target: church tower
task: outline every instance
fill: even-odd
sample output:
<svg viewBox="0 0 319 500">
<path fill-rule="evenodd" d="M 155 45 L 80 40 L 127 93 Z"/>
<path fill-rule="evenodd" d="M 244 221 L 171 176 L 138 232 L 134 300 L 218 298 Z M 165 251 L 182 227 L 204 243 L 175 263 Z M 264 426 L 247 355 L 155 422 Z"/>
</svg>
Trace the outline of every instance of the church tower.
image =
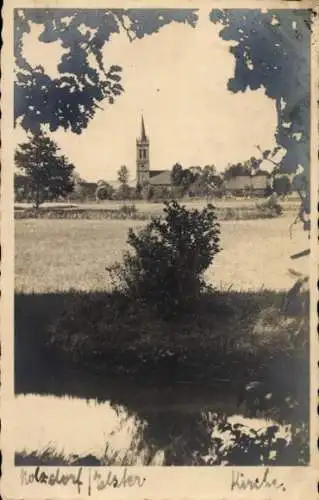
<svg viewBox="0 0 319 500">
<path fill-rule="evenodd" d="M 141 134 L 140 138 L 136 142 L 137 151 L 136 170 L 137 170 L 136 175 L 137 186 L 141 186 L 149 181 L 150 176 L 149 169 L 150 171 L 149 150 L 149 140 L 146 135 L 144 121 L 142 114 L 141 123 Z"/>
</svg>

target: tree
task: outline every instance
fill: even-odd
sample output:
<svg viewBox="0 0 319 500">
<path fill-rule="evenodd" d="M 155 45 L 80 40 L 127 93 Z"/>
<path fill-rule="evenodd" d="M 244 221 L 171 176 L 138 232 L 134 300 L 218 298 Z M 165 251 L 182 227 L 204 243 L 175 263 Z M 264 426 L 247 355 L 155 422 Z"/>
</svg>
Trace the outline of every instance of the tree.
<svg viewBox="0 0 319 500">
<path fill-rule="evenodd" d="M 206 165 L 203 170 L 201 178 L 201 182 L 204 189 L 203 193 L 207 198 L 217 192 L 217 191 L 221 186 L 223 181 L 221 175 L 218 174 L 215 165 Z"/>
<path fill-rule="evenodd" d="M 202 174 L 202 170 L 201 166 L 192 166 L 188 168 L 190 169 L 189 170 L 194 174 L 200 176 Z"/>
<path fill-rule="evenodd" d="M 172 198 L 171 194 L 171 190 L 168 187 L 164 186 L 160 186 L 156 188 L 152 194 L 152 200 L 155 202 L 161 202 L 167 201 L 167 200 Z"/>
<path fill-rule="evenodd" d="M 244 166 L 249 170 L 252 175 L 257 173 L 263 160 L 263 158 L 257 158 L 254 156 L 253 156 L 248 159 L 248 160 L 244 162 Z"/>
<path fill-rule="evenodd" d="M 101 103 L 112 104 L 124 91 L 121 74 L 122 68 L 117 65 L 106 66 L 104 62 L 104 48 L 113 34 L 123 31 L 131 42 L 158 31 L 171 22 L 186 23 L 194 28 L 198 18 L 195 9 L 82 9 L 27 9 L 14 9 L 15 64 L 16 68 L 14 87 L 15 108 L 14 113 L 15 124 L 18 120 L 27 132 L 38 133 L 46 123 L 52 132 L 61 127 L 79 135 L 94 116 L 97 109 L 101 108 Z M 42 28 L 38 40 L 44 44 L 59 42 L 64 52 L 57 67 L 59 73 L 58 77 L 51 77 L 42 66 L 33 67 L 26 58 L 23 50 L 25 38 L 31 30 L 32 23 Z"/>
<path fill-rule="evenodd" d="M 15 152 L 15 161 L 17 168 L 27 176 L 29 189 L 36 208 L 43 202 L 55 199 L 61 196 L 64 197 L 73 190 L 74 182 L 72 177 L 74 166 L 70 164 L 65 156 L 60 154 L 60 150 L 56 143 L 43 133 L 40 133 L 30 137 L 28 142 L 19 144 Z"/>
<path fill-rule="evenodd" d="M 275 10 L 233 9 L 218 10 L 214 9 L 210 15 L 212 22 L 219 23 L 223 26 L 219 35 L 225 40 L 237 42 L 228 49 L 235 56 L 235 76 L 228 81 L 228 89 L 232 92 L 244 92 L 248 89 L 254 90 L 264 87 L 266 95 L 275 101 L 277 113 L 277 129 L 276 138 L 279 147 L 283 148 L 286 152 L 280 163 L 280 173 L 295 173 L 294 182 L 296 186 L 300 185 L 299 164 L 305 169 L 309 191 L 309 127 L 310 81 L 309 54 L 312 13 L 310 9 Z"/>
<path fill-rule="evenodd" d="M 118 171 L 117 173 L 120 186 L 118 190 L 118 198 L 124 200 L 128 198 L 130 193 L 130 189 L 128 185 L 129 176 L 129 172 L 127 167 L 123 164 Z"/>
<path fill-rule="evenodd" d="M 177 197 L 183 196 L 194 182 L 197 178 L 199 174 L 196 170 L 195 172 L 193 167 L 187 169 L 183 169 L 182 164 L 176 163 L 173 167 L 171 173 L 171 180 L 173 187 L 173 191 Z"/>
<path fill-rule="evenodd" d="M 230 165 L 225 169 L 224 174 L 224 180 L 228 180 L 234 177 L 239 176 L 246 175 L 246 176 L 250 175 L 251 171 L 249 166 L 241 163 L 240 163 Z"/>
<path fill-rule="evenodd" d="M 182 183 L 183 188 L 185 193 L 195 181 L 197 177 L 197 175 L 193 173 L 190 169 L 185 169 L 183 172 Z"/>
<path fill-rule="evenodd" d="M 73 190 L 68 197 L 69 201 L 82 201 L 84 198 L 84 189 L 83 184 L 84 186 L 85 182 L 81 177 L 78 172 L 74 171 L 73 171 L 72 175 L 73 185 Z"/>
<path fill-rule="evenodd" d="M 202 176 L 205 183 L 206 184 L 210 184 L 212 183 L 214 178 L 216 175 L 216 169 L 215 165 L 205 165 L 202 171 Z"/>
<path fill-rule="evenodd" d="M 98 181 L 98 185 L 96 191 L 96 199 L 99 200 L 110 200 L 112 199 L 114 194 L 114 190 L 112 186 L 108 183 L 105 181 Z"/>
<path fill-rule="evenodd" d="M 129 175 L 128 168 L 124 165 L 122 165 L 118 171 L 118 181 L 119 181 L 121 185 L 127 185 L 128 183 Z"/>
<path fill-rule="evenodd" d="M 286 175 L 282 175 L 278 176 L 275 176 L 273 182 L 273 190 L 279 195 L 287 195 L 292 190 L 292 186 L 289 177 Z"/>
<path fill-rule="evenodd" d="M 27 201 L 29 196 L 29 181 L 28 176 L 15 173 L 14 176 L 14 188 L 15 200 L 16 202 L 20 202 Z"/>
<path fill-rule="evenodd" d="M 309 230 L 310 196 L 310 51 L 310 40 L 311 28 L 314 12 L 309 9 L 267 10 L 213 10 L 210 15 L 212 21 L 223 25 L 220 35 L 224 40 L 235 42 L 229 50 L 235 56 L 235 66 L 234 77 L 228 81 L 228 89 L 233 92 L 244 92 L 248 89 L 254 90 L 262 88 L 267 96 L 274 100 L 276 106 L 277 118 L 276 140 L 278 145 L 285 153 L 277 166 L 280 174 L 287 174 L 291 177 L 293 186 L 300 194 L 301 204 L 297 218 L 304 224 L 304 229 Z M 289 293 L 295 293 L 294 288 L 299 286 L 298 281 Z"/>
<path fill-rule="evenodd" d="M 181 164 L 177 163 L 172 167 L 171 176 L 172 185 L 178 187 L 182 185 L 183 179 L 183 168 Z"/>
<path fill-rule="evenodd" d="M 148 183 L 145 183 L 141 189 L 141 195 L 143 199 L 143 200 L 150 201 L 154 193 L 153 187 Z"/>
<path fill-rule="evenodd" d="M 116 198 L 119 200 L 126 200 L 131 198 L 131 188 L 126 184 L 121 184 L 117 190 L 116 194 Z"/>
</svg>

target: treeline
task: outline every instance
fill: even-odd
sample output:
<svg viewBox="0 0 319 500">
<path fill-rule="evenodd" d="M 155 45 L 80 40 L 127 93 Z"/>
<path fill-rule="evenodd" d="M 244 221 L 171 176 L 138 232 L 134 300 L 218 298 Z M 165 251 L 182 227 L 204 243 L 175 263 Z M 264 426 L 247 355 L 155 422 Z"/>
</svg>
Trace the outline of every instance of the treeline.
<svg viewBox="0 0 319 500">
<path fill-rule="evenodd" d="M 137 187 L 132 187 L 129 182 L 129 172 L 126 166 L 122 164 L 117 173 L 117 182 L 116 186 L 102 179 L 95 182 L 89 182 L 79 176 L 74 167 L 61 152 L 57 144 L 43 133 L 31 137 L 28 142 L 18 145 L 15 154 L 15 163 L 19 173 L 15 173 L 14 184 L 15 202 L 32 202 L 36 208 L 45 201 L 52 201 L 67 200 L 71 202 L 113 200 L 134 200 L 141 199 L 155 201 L 162 201 L 174 198 L 179 199 L 186 196 L 193 197 L 221 198 L 227 193 L 227 181 L 240 176 L 265 175 L 269 178 L 268 187 L 266 194 L 270 195 L 274 190 L 277 194 L 285 195 L 294 190 L 289 175 L 279 175 L 279 169 L 276 165 L 271 174 L 261 168 L 261 164 L 265 158 L 269 156 L 268 151 L 259 159 L 252 157 L 244 163 L 231 164 L 222 172 L 217 172 L 215 165 L 195 166 L 185 168 L 177 162 L 171 169 L 167 185 L 155 185 L 149 182 Z"/>
</svg>

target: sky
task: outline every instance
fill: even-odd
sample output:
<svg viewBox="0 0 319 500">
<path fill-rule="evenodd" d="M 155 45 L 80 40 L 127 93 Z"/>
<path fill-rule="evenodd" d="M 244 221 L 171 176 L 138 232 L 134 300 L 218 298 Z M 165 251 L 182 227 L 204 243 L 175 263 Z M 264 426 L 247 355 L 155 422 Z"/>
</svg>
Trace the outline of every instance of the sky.
<svg viewBox="0 0 319 500">
<path fill-rule="evenodd" d="M 197 165 L 215 164 L 218 170 L 224 169 L 228 163 L 243 161 L 259 154 L 255 145 L 260 145 L 262 149 L 272 149 L 275 145 L 276 112 L 274 101 L 265 96 L 264 89 L 233 94 L 227 90 L 227 80 L 234 75 L 235 59 L 229 52 L 230 42 L 223 41 L 218 35 L 220 27 L 210 22 L 206 11 L 199 11 L 199 23 L 195 29 L 188 25 L 172 23 L 162 28 L 159 32 L 131 42 L 125 33 L 114 34 L 104 48 L 104 60 L 106 67 L 115 64 L 123 67 L 122 84 L 126 92 L 118 98 L 113 105 L 106 104 L 103 109 L 97 111 L 86 130 L 79 135 L 59 130 L 51 135 L 82 177 L 93 182 L 99 179 L 116 180 L 119 166 L 127 164 L 132 182 L 136 177 L 136 139 L 140 133 L 141 114 L 143 113 L 147 133 L 150 139 L 150 169 L 170 169 L 177 161 L 186 168 Z M 31 64 L 44 66 L 50 76 L 58 76 L 57 65 L 64 50 L 58 42 L 44 44 L 36 40 L 42 28 L 34 24 L 31 31 L 24 39 L 24 53 Z M 17 126 L 15 139 L 18 143 L 26 140 L 26 133 Z"/>
</svg>

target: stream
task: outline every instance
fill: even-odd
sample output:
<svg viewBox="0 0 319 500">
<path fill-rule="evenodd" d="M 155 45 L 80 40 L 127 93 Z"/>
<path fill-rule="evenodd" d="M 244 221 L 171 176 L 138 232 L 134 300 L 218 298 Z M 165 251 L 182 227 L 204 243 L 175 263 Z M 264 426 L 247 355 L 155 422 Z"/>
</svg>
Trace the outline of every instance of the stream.
<svg viewBox="0 0 319 500">
<path fill-rule="evenodd" d="M 205 460 L 218 461 L 234 440 L 234 429 L 240 428 L 242 434 L 256 440 L 257 433 L 278 424 L 272 419 L 259 414 L 254 418 L 248 418 L 245 407 L 237 407 L 237 391 L 235 383 L 214 383 L 210 387 L 185 383 L 166 388 L 142 387 L 126 380 L 109 380 L 104 377 L 71 371 L 66 374 L 37 381 L 33 394 L 19 393 L 14 400 L 14 417 L 11 426 L 16 455 L 16 465 L 35 465 L 41 464 L 56 465 L 194 465 L 205 465 Z M 277 435 L 289 440 L 289 426 L 277 425 Z M 253 457 L 251 466 L 258 458 Z"/>
</svg>

